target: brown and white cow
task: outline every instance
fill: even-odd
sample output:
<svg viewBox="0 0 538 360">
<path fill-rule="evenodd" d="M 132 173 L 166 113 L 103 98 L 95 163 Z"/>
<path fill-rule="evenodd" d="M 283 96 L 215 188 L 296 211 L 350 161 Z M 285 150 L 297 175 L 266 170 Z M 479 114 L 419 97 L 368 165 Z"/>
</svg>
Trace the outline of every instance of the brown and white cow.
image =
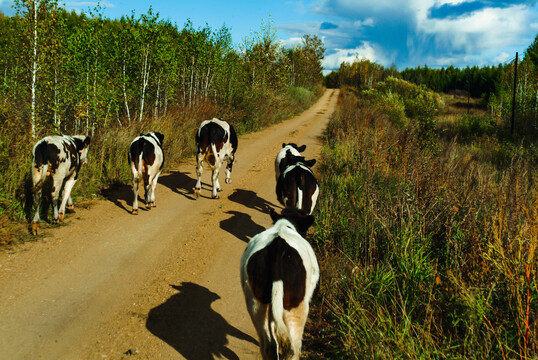
<svg viewBox="0 0 538 360">
<path fill-rule="evenodd" d="M 299 146 L 294 143 L 283 143 L 282 148 L 277 155 L 275 162 L 275 172 L 276 180 L 277 182 L 280 175 L 284 170 L 287 166 L 286 155 L 288 149 L 292 155 L 296 156 L 300 156 L 300 153 L 306 149 L 306 145 Z"/>
<path fill-rule="evenodd" d="M 164 163 L 164 155 L 162 145 L 163 145 L 164 135 L 158 132 L 151 132 L 138 136 L 131 142 L 128 153 L 128 160 L 133 176 L 133 184 L 132 184 L 134 196 L 132 214 L 137 216 L 138 212 L 138 192 L 140 179 L 144 182 L 146 210 L 156 206 L 155 199 L 155 191 L 160 173 L 161 173 Z"/>
<path fill-rule="evenodd" d="M 67 203 L 67 210 L 73 210 L 74 206 L 71 197 L 71 191 L 77 180 L 81 165 L 87 162 L 87 154 L 90 142 L 90 137 L 81 135 L 72 136 L 62 135 L 60 136 L 48 136 L 37 142 L 32 151 L 33 158 L 32 165 L 32 174 L 34 203 L 36 210 L 32 224 L 32 232 L 35 236 L 39 227 L 40 217 L 40 207 L 42 199 L 42 188 L 46 178 L 49 174 L 52 178 L 52 190 L 53 222 L 57 223 L 63 221 Z M 63 192 L 61 204 L 58 210 L 59 195 L 62 190 Z"/>
<path fill-rule="evenodd" d="M 316 159 L 308 160 L 301 156 L 296 156 L 292 155 L 290 150 L 287 150 L 285 160 L 287 166 L 280 175 L 277 181 L 276 190 L 277 197 L 280 203 L 286 207 L 295 208 L 305 210 L 308 214 L 312 213 L 316 204 L 319 193 L 319 185 L 310 167 L 316 163 Z"/>
<path fill-rule="evenodd" d="M 271 359 L 299 359 L 301 351 L 302 337 L 309 310 L 309 304 L 319 279 L 319 266 L 313 249 L 305 239 L 307 230 L 314 223 L 314 217 L 301 210 L 285 208 L 280 216 L 271 209 L 271 216 L 275 224 L 251 239 L 241 259 L 240 269 L 241 281 L 248 310 L 259 337 L 262 356 L 264 360 Z"/>
<path fill-rule="evenodd" d="M 231 184 L 231 173 L 235 158 L 235 154 L 238 145 L 238 141 L 236 133 L 232 125 L 221 119 L 213 118 L 215 119 L 203 121 L 198 130 L 195 138 L 197 146 L 197 166 L 196 170 L 197 176 L 197 182 L 195 186 L 194 194 L 197 199 L 200 195 L 201 185 L 201 178 L 203 171 L 203 165 L 204 161 L 209 165 L 212 170 L 212 198 L 219 198 L 217 192 L 222 190 L 218 181 L 218 177 L 222 164 L 226 161 L 225 176 L 226 174 L 225 183 Z"/>
</svg>

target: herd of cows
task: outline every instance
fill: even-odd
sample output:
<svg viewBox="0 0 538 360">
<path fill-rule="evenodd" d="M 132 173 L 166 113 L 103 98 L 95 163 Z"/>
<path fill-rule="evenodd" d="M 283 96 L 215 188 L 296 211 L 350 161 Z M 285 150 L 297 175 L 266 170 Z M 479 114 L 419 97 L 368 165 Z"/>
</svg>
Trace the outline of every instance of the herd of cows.
<svg viewBox="0 0 538 360">
<path fill-rule="evenodd" d="M 284 207 L 281 213 L 269 212 L 275 225 L 251 238 L 241 259 L 240 268 L 241 281 L 248 310 L 260 340 L 260 346 L 263 359 L 299 359 L 303 332 L 309 309 L 309 303 L 319 280 L 319 268 L 314 251 L 305 238 L 307 231 L 314 221 L 312 214 L 319 194 L 319 186 L 311 168 L 316 160 L 307 160 L 300 154 L 307 147 L 284 143 L 275 160 L 276 191 L 278 200 Z M 43 183 L 48 175 L 52 180 L 53 223 L 63 221 L 65 211 L 74 209 L 70 193 L 77 180 L 81 165 L 86 163 L 90 138 L 82 135 L 72 136 L 63 135 L 59 136 L 48 136 L 37 142 L 33 149 L 32 177 L 34 202 L 36 211 L 31 226 L 32 234 L 38 234 Z M 196 134 L 197 154 L 195 197 L 199 198 L 204 162 L 212 169 L 212 198 L 219 198 L 218 193 L 221 189 L 218 178 L 221 167 L 225 165 L 225 183 L 231 183 L 231 174 L 238 142 L 234 128 L 224 120 L 216 118 L 202 122 Z M 128 161 L 133 177 L 133 198 L 132 214 L 138 214 L 138 192 L 140 180 L 143 180 L 145 205 L 147 209 L 155 206 L 155 189 L 164 164 L 163 135 L 156 131 L 137 136 L 131 143 L 128 150 Z M 59 209 L 58 204 L 61 191 L 63 195 Z"/>
</svg>

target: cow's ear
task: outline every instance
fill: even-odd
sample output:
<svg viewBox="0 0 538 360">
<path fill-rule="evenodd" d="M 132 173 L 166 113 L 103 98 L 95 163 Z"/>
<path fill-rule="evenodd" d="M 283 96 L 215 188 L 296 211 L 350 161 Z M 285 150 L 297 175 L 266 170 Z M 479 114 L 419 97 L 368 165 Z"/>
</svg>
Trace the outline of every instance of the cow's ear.
<svg viewBox="0 0 538 360">
<path fill-rule="evenodd" d="M 275 209 L 270 209 L 270 214 L 271 218 L 273 221 L 273 223 L 277 223 L 275 222 L 277 221 L 282 217 L 273 210 Z"/>
<path fill-rule="evenodd" d="M 286 143 L 282 143 L 282 147 L 283 149 L 286 145 Z"/>
<path fill-rule="evenodd" d="M 87 136 L 86 136 L 84 140 L 84 145 L 87 146 L 89 145 L 91 141 L 91 137 Z"/>
<path fill-rule="evenodd" d="M 302 217 L 297 220 L 298 224 L 297 224 L 299 232 L 306 235 L 306 234 L 308 230 L 313 224 L 315 220 L 314 216 L 310 215 L 309 215 Z"/>
<path fill-rule="evenodd" d="M 310 159 L 312 160 L 304 161 L 305 165 L 307 165 L 309 167 L 315 166 L 313 165 L 316 163 L 316 159 Z"/>
<path fill-rule="evenodd" d="M 163 143 L 164 137 L 164 135 L 163 134 L 159 132 L 155 132 L 155 134 L 159 140 L 162 146 Z"/>
<path fill-rule="evenodd" d="M 302 152 L 306 149 L 306 145 L 303 145 L 299 147 L 296 149 L 300 152 Z"/>
</svg>

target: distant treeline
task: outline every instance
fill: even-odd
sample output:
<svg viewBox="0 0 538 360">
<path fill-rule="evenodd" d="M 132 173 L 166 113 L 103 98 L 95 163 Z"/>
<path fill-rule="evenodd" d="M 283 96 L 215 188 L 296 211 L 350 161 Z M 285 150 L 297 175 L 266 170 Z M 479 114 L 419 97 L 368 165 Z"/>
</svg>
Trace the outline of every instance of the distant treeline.
<svg viewBox="0 0 538 360">
<path fill-rule="evenodd" d="M 328 74 L 325 78 L 325 85 L 332 88 L 346 86 L 351 86 L 361 89 L 369 89 L 376 86 L 379 81 L 385 81 L 389 76 L 399 78 L 407 81 L 439 92 L 461 94 L 483 99 L 483 106 L 487 107 L 492 119 L 499 123 L 507 124 L 512 112 L 513 105 L 515 62 L 494 66 L 457 68 L 452 66 L 446 68 L 436 69 L 426 67 L 408 68 L 400 72 L 394 67 L 387 68 L 365 59 L 357 59 L 352 64 L 342 63 L 339 69 Z M 520 57 L 518 63 L 515 112 L 516 122 L 516 131 L 526 134 L 538 134 L 538 35 L 535 40 Z"/>
<path fill-rule="evenodd" d="M 494 92 L 503 75 L 505 70 L 503 65 L 498 66 L 474 67 L 467 67 L 462 69 L 451 66 L 439 69 L 433 69 L 426 66 L 414 68 L 408 68 L 400 72 L 403 79 L 419 85 L 422 84 L 437 92 L 452 93 L 462 89 L 473 97 L 478 98 L 486 94 Z"/>
<path fill-rule="evenodd" d="M 312 90 L 321 80 L 321 61 L 324 51 L 321 40 L 314 36 L 305 35 L 302 44 L 286 49 L 276 40 L 276 33 L 270 23 L 264 23 L 259 32 L 244 40 L 239 49 L 233 46 L 229 29 L 195 28 L 189 20 L 181 29 L 167 20 L 161 19 L 152 9 L 136 18 L 134 14 L 113 20 L 103 17 L 99 8 L 86 14 L 65 11 L 55 0 L 25 1 L 16 0 L 17 15 L 10 17 L 0 15 L 0 127 L 22 135 L 29 134 L 33 137 L 53 132 L 76 133 L 91 133 L 114 124 L 121 126 L 147 118 L 159 117 L 174 109 L 193 106 L 207 101 L 231 108 L 244 109 L 246 100 L 266 91 L 302 87 Z"/>
</svg>

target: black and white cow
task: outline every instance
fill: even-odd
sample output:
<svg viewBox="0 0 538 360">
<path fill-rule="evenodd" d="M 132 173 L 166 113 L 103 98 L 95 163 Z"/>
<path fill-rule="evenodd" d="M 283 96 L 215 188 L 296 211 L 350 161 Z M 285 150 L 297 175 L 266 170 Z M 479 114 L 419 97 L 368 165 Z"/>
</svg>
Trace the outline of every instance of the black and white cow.
<svg viewBox="0 0 538 360">
<path fill-rule="evenodd" d="M 301 351 L 302 337 L 309 310 L 309 304 L 319 279 L 319 266 L 313 249 L 305 239 L 307 230 L 314 223 L 314 217 L 301 210 L 285 208 L 280 216 L 271 209 L 271 215 L 274 225 L 251 239 L 241 259 L 240 269 L 241 281 L 248 310 L 259 337 L 263 359 L 277 359 L 281 356 L 285 359 L 299 359 Z"/>
<path fill-rule="evenodd" d="M 87 155 L 90 142 L 90 137 L 81 135 L 72 136 L 62 135 L 60 136 L 48 136 L 37 142 L 33 149 L 32 174 L 34 203 L 36 210 L 33 220 L 32 227 L 32 232 L 35 236 L 39 227 L 40 217 L 40 207 L 42 199 L 42 188 L 47 176 L 51 175 L 53 184 L 52 189 L 53 219 L 55 223 L 63 221 L 67 203 L 67 210 L 73 210 L 74 206 L 71 197 L 71 191 L 77 180 L 81 165 L 87 162 Z M 62 201 L 58 211 L 58 204 L 60 193 L 63 189 Z"/>
<path fill-rule="evenodd" d="M 288 149 L 292 155 L 296 156 L 300 156 L 300 153 L 306 149 L 306 145 L 299 146 L 294 143 L 283 143 L 282 148 L 277 155 L 275 162 L 275 171 L 276 181 L 278 181 L 279 176 L 285 169 L 287 167 L 286 156 Z"/>
<path fill-rule="evenodd" d="M 134 196 L 132 214 L 137 216 L 138 212 L 138 197 L 139 183 L 142 178 L 144 183 L 146 210 L 156 206 L 155 199 L 155 191 L 160 173 L 161 173 L 164 163 L 164 155 L 162 145 L 163 145 L 164 135 L 158 132 L 151 132 L 138 136 L 131 142 L 128 153 L 128 161 L 133 177 L 133 190 Z"/>
<path fill-rule="evenodd" d="M 311 214 L 316 204 L 319 193 L 319 185 L 310 167 L 314 165 L 317 160 L 314 159 L 306 161 L 304 157 L 292 155 L 290 150 L 287 150 L 285 159 L 287 166 L 280 175 L 277 181 L 276 190 L 277 197 L 280 203 L 286 207 L 302 209 Z"/>
<path fill-rule="evenodd" d="M 221 189 L 218 179 L 220 169 L 223 163 L 227 162 L 225 170 L 225 183 L 231 184 L 231 173 L 235 158 L 235 154 L 238 145 L 238 141 L 236 133 L 232 125 L 221 119 L 213 118 L 215 119 L 203 121 L 196 134 L 197 154 L 197 166 L 196 170 L 197 176 L 197 182 L 195 186 L 194 194 L 197 199 L 200 195 L 201 185 L 201 178 L 203 171 L 203 164 L 204 160 L 212 170 L 212 198 L 219 198 L 217 192 L 222 190 Z"/>
</svg>

